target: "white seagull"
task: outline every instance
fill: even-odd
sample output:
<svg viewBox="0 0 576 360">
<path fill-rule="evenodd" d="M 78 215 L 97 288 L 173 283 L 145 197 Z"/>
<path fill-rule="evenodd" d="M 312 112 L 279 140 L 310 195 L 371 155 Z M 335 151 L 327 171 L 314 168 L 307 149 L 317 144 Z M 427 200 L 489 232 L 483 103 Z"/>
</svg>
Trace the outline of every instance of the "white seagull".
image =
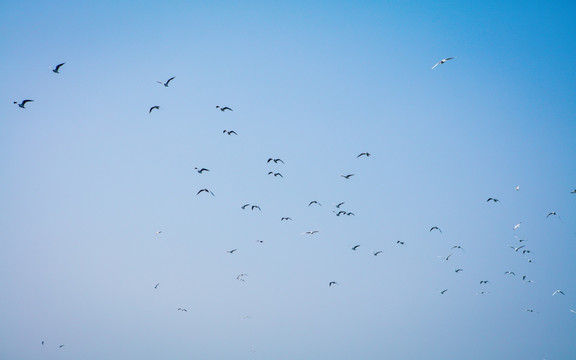
<svg viewBox="0 0 576 360">
<path fill-rule="evenodd" d="M 449 57 L 444 59 L 443 59 L 436 63 L 431 69 L 433 69 L 440 65 L 444 64 L 445 63 L 450 60 L 454 59 L 454 57 Z"/>
</svg>

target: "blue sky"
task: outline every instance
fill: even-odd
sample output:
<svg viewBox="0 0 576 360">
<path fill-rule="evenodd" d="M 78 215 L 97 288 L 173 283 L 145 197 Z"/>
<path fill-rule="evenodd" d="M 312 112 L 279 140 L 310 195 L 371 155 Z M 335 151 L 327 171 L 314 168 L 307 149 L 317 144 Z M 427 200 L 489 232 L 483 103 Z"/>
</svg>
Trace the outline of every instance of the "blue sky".
<svg viewBox="0 0 576 360">
<path fill-rule="evenodd" d="M 0 358 L 20 359 L 221 358 L 252 359 L 571 359 L 576 357 L 576 271 L 576 164 L 575 83 L 574 6 L 566 2 L 361 1 L 213 1 L 130 2 L 4 1 L 0 6 L 0 64 L 4 70 L 0 112 L 0 226 L 2 230 L 0 258 Z M 337 203 L 356 216 L 334 216 Z M 241 210 L 247 203 L 261 206 L 262 211 Z M 446 57 L 456 58 L 432 70 L 433 64 Z M 33 99 L 23 110 L 12 102 Z M 50 70 L 60 62 L 67 62 L 56 75 Z M 285 164 L 266 163 L 269 157 L 283 159 Z M 233 112 L 220 112 L 215 105 L 232 107 Z M 175 77 L 168 88 L 156 83 Z M 196 192 L 208 187 L 216 196 Z M 266 175 L 270 171 L 282 173 L 283 178 Z M 211 169 L 199 175 L 194 167 Z M 307 206 L 314 199 L 323 206 Z M 438 225 L 443 233 L 428 230 Z"/>
</svg>

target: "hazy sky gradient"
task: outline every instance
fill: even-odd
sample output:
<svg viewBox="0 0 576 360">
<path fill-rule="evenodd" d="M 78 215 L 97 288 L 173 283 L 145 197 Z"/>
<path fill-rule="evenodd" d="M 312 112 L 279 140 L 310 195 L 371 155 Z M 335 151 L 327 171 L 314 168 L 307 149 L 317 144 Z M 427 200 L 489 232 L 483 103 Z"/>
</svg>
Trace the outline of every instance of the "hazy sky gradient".
<svg viewBox="0 0 576 360">
<path fill-rule="evenodd" d="M 0 359 L 385 359 L 576 359 L 576 258 L 576 154 L 575 6 L 566 2 L 356 1 L 138 1 L 56 1 L 3 1 L 0 5 L 0 63 L 4 76 L 0 92 L 0 246 Z M 336 203 L 356 215 L 335 217 Z M 259 205 L 263 211 L 241 210 L 245 203 Z M 434 63 L 448 56 L 456 58 L 432 70 Z M 24 110 L 11 103 L 33 98 Z M 269 157 L 284 159 L 285 164 L 266 163 Z M 56 75 L 50 70 L 60 62 L 67 62 Z M 232 107 L 234 112 L 220 112 L 215 105 Z M 167 88 L 155 82 L 175 78 Z M 196 192 L 208 187 L 216 196 Z M 222 134 L 224 129 L 237 131 L 238 136 Z M 268 171 L 283 173 L 284 178 L 269 176 Z M 193 167 L 211 169 L 199 175 Z M 509 246 L 527 246 L 516 253 Z M 551 296 L 559 288 L 567 295 Z M 428 231 L 435 224 L 444 232 Z M 307 206 L 314 199 L 323 206 Z M 373 156 L 356 158 L 363 151 Z M 246 272 L 245 282 L 235 279 Z"/>
</svg>

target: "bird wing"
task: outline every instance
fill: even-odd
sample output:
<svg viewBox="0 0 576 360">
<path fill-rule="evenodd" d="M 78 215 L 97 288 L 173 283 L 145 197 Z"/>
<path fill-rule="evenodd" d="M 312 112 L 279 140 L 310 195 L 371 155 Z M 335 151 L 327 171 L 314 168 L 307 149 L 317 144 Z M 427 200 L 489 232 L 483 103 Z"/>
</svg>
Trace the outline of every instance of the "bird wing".
<svg viewBox="0 0 576 360">
<path fill-rule="evenodd" d="M 64 65 L 66 63 L 60 63 L 62 64 L 58 64 L 55 68 L 56 71 L 58 71 L 60 67 Z"/>
<path fill-rule="evenodd" d="M 167 86 L 171 80 L 172 80 L 176 77 L 170 77 L 172 78 L 168 79 L 164 85 L 166 85 Z"/>
<path fill-rule="evenodd" d="M 437 67 L 437 66 L 441 64 L 441 61 L 437 62 L 431 69 L 432 70 Z"/>
<path fill-rule="evenodd" d="M 33 102 L 35 100 L 26 99 L 28 100 L 23 100 L 21 104 L 24 106 L 25 104 L 29 102 Z"/>
</svg>

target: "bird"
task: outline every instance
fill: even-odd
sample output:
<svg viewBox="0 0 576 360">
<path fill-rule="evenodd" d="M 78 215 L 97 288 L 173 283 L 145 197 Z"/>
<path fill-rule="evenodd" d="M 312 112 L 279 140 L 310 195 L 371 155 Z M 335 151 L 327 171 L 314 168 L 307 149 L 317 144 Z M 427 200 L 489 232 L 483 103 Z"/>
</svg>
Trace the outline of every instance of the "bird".
<svg viewBox="0 0 576 360">
<path fill-rule="evenodd" d="M 517 185 L 515 188 L 515 191 L 519 191 L 520 189 L 519 185 L 518 187 Z"/>
<path fill-rule="evenodd" d="M 63 344 L 58 347 L 61 348 L 65 346 L 64 344 Z"/>
<path fill-rule="evenodd" d="M 210 171 L 209 169 L 203 168 L 199 169 L 196 167 L 194 168 L 198 171 L 197 172 L 201 174 L 205 171 Z"/>
<path fill-rule="evenodd" d="M 547 218 L 552 215 L 557 215 L 557 214 L 554 210 L 553 212 L 549 212 L 547 216 L 545 217 Z"/>
<path fill-rule="evenodd" d="M 523 245 L 518 247 L 510 246 L 510 247 L 516 251 L 517 252 L 519 252 L 517 251 L 525 247 L 525 245 Z"/>
<path fill-rule="evenodd" d="M 157 283 L 154 287 L 156 290 L 157 288 L 158 287 L 160 283 Z"/>
<path fill-rule="evenodd" d="M 187 312 L 187 309 L 183 308 L 178 308 L 179 311 Z"/>
<path fill-rule="evenodd" d="M 519 224 L 514 225 L 513 230 L 515 230 L 519 228 L 521 224 L 521 222 L 517 223 Z"/>
<path fill-rule="evenodd" d="M 434 226 L 430 228 L 429 232 L 434 231 L 432 230 L 437 230 L 441 233 L 442 233 L 441 229 L 437 226 Z"/>
<path fill-rule="evenodd" d="M 526 249 L 527 250 L 523 250 L 522 252 L 523 254 L 530 253 L 531 253 L 531 251 Z"/>
<path fill-rule="evenodd" d="M 533 313 L 536 311 L 532 309 L 527 309 L 524 311 Z"/>
<path fill-rule="evenodd" d="M 343 215 L 346 214 L 346 213 L 347 212 L 342 210 L 337 212 L 333 211 L 336 215 L 337 216 Z"/>
<path fill-rule="evenodd" d="M 237 252 L 237 249 L 233 249 L 231 250 L 227 250 L 226 252 L 231 254 L 235 252 L 236 250 Z"/>
<path fill-rule="evenodd" d="M 362 156 L 370 157 L 371 155 L 371 154 L 367 152 L 362 152 L 364 153 L 360 153 L 357 157 L 358 158 Z"/>
<path fill-rule="evenodd" d="M 243 273 L 241 274 L 240 274 L 235 278 L 238 280 L 242 280 L 244 279 L 240 279 L 244 276 L 248 276 L 247 274 Z"/>
<path fill-rule="evenodd" d="M 492 201 L 496 203 L 497 202 L 499 202 L 499 200 L 495 198 L 490 197 L 490 198 L 487 199 L 487 202 Z"/>
<path fill-rule="evenodd" d="M 482 280 L 484 281 L 480 281 L 480 284 L 487 284 L 490 282 L 486 280 Z"/>
<path fill-rule="evenodd" d="M 159 110 L 160 107 L 158 106 L 153 106 L 149 109 L 149 113 L 151 113 L 154 109 Z"/>
<path fill-rule="evenodd" d="M 331 287 L 333 285 L 338 285 L 338 283 L 334 281 L 330 281 L 332 282 L 329 282 L 329 287 Z"/>
<path fill-rule="evenodd" d="M 403 245 L 406 243 L 402 241 L 397 241 L 397 244 Z"/>
<path fill-rule="evenodd" d="M 311 206 L 312 204 L 316 204 L 320 206 L 322 205 L 317 201 L 315 200 L 313 201 L 311 201 L 308 206 Z"/>
<path fill-rule="evenodd" d="M 60 67 L 64 65 L 66 63 L 61 63 L 59 64 L 52 70 L 53 72 L 58 74 L 59 72 Z"/>
<path fill-rule="evenodd" d="M 271 171 L 267 173 L 269 174 L 267 175 L 274 175 L 275 177 L 279 176 L 283 178 L 282 174 L 280 173 L 275 173 Z"/>
<path fill-rule="evenodd" d="M 171 77 L 171 78 L 166 81 L 166 82 L 158 81 L 156 82 L 162 84 L 166 87 L 168 87 L 169 83 L 176 77 Z"/>
<path fill-rule="evenodd" d="M 233 111 L 232 109 L 226 106 L 225 107 L 221 107 L 217 105 L 216 108 L 220 109 L 223 112 L 227 110 L 232 111 Z"/>
<path fill-rule="evenodd" d="M 360 248 L 360 244 L 356 245 L 351 248 L 352 250 L 356 251 L 359 246 Z"/>
<path fill-rule="evenodd" d="M 256 240 L 256 242 L 261 243 L 265 242 L 262 240 Z"/>
<path fill-rule="evenodd" d="M 311 231 L 307 231 L 304 233 L 302 234 L 307 235 L 305 234 L 311 235 L 315 234 L 319 232 L 318 230 L 315 230 Z"/>
<path fill-rule="evenodd" d="M 442 294 L 443 294 L 449 289 L 445 289 L 440 292 Z"/>
<path fill-rule="evenodd" d="M 156 231 L 156 235 L 158 235 L 162 233 L 162 231 Z"/>
<path fill-rule="evenodd" d="M 507 274 L 515 276 L 515 273 L 510 271 L 507 271 L 503 274 Z"/>
<path fill-rule="evenodd" d="M 252 205 L 251 208 L 251 210 L 257 209 L 261 211 L 261 208 L 257 205 Z"/>
<path fill-rule="evenodd" d="M 42 341 L 41 344 L 44 345 L 45 341 Z"/>
<path fill-rule="evenodd" d="M 450 60 L 454 59 L 454 57 L 449 57 L 444 59 L 443 59 L 436 63 L 431 69 L 433 69 L 440 65 L 444 64 L 445 63 Z"/>
<path fill-rule="evenodd" d="M 572 309 L 568 309 L 571 310 L 569 311 L 576 314 L 576 311 Z"/>
<path fill-rule="evenodd" d="M 464 251 L 465 251 L 460 245 L 456 245 L 452 247 L 451 250 L 453 249 L 457 249 L 456 248 L 461 250 Z"/>
<path fill-rule="evenodd" d="M 205 188 L 200 190 L 199 190 L 196 195 L 198 195 L 203 192 L 205 192 L 209 193 L 213 196 L 215 196 L 213 192 Z"/>
<path fill-rule="evenodd" d="M 339 175 L 342 177 L 346 179 L 348 179 L 356 174 L 349 174 L 347 175 Z"/>
<path fill-rule="evenodd" d="M 439 257 L 443 257 L 444 259 L 444 260 L 448 261 L 449 259 L 453 254 L 452 252 L 450 255 L 449 253 L 449 255 L 445 257 L 441 256 L 437 256 Z"/>
<path fill-rule="evenodd" d="M 225 130 L 223 130 L 223 133 L 227 133 L 229 135 L 233 134 L 238 135 L 234 130 L 229 130 L 231 131 Z"/>
<path fill-rule="evenodd" d="M 381 251 L 377 251 L 372 253 L 374 254 L 372 255 L 376 256 L 381 253 L 383 252 Z"/>
<path fill-rule="evenodd" d="M 284 161 L 278 158 L 269 158 L 267 161 L 268 164 L 271 160 L 272 161 L 275 163 L 276 163 L 280 162 L 284 164 Z"/>
<path fill-rule="evenodd" d="M 349 216 L 355 216 L 355 214 L 351 212 L 347 212 L 346 215 Z"/>
<path fill-rule="evenodd" d="M 569 193 L 573 194 L 576 194 L 576 188 L 575 190 L 573 190 Z"/>
<path fill-rule="evenodd" d="M 292 220 L 292 218 L 288 217 L 283 217 L 282 216 L 281 221 L 288 220 Z"/>
<path fill-rule="evenodd" d="M 341 202 L 335 206 L 337 207 L 335 208 L 340 208 L 341 205 L 345 204 L 345 202 Z"/>
<path fill-rule="evenodd" d="M 27 99 L 25 100 L 24 100 L 20 103 L 19 103 L 16 101 L 14 101 L 14 104 L 18 104 L 19 107 L 24 109 L 26 104 L 26 103 L 35 101 L 33 100 Z"/>
<path fill-rule="evenodd" d="M 245 208 L 251 205 L 250 204 L 246 204 L 240 207 L 243 209 L 247 209 Z"/>
<path fill-rule="evenodd" d="M 565 295 L 565 294 L 564 292 L 560 290 L 556 290 L 552 295 L 553 296 L 557 294 L 560 294 Z"/>
<path fill-rule="evenodd" d="M 476 293 L 476 295 L 481 295 L 486 294 L 489 292 L 483 291 Z"/>
<path fill-rule="evenodd" d="M 455 272 L 457 273 L 463 271 L 463 269 L 459 268 L 454 270 L 456 271 Z"/>
</svg>

